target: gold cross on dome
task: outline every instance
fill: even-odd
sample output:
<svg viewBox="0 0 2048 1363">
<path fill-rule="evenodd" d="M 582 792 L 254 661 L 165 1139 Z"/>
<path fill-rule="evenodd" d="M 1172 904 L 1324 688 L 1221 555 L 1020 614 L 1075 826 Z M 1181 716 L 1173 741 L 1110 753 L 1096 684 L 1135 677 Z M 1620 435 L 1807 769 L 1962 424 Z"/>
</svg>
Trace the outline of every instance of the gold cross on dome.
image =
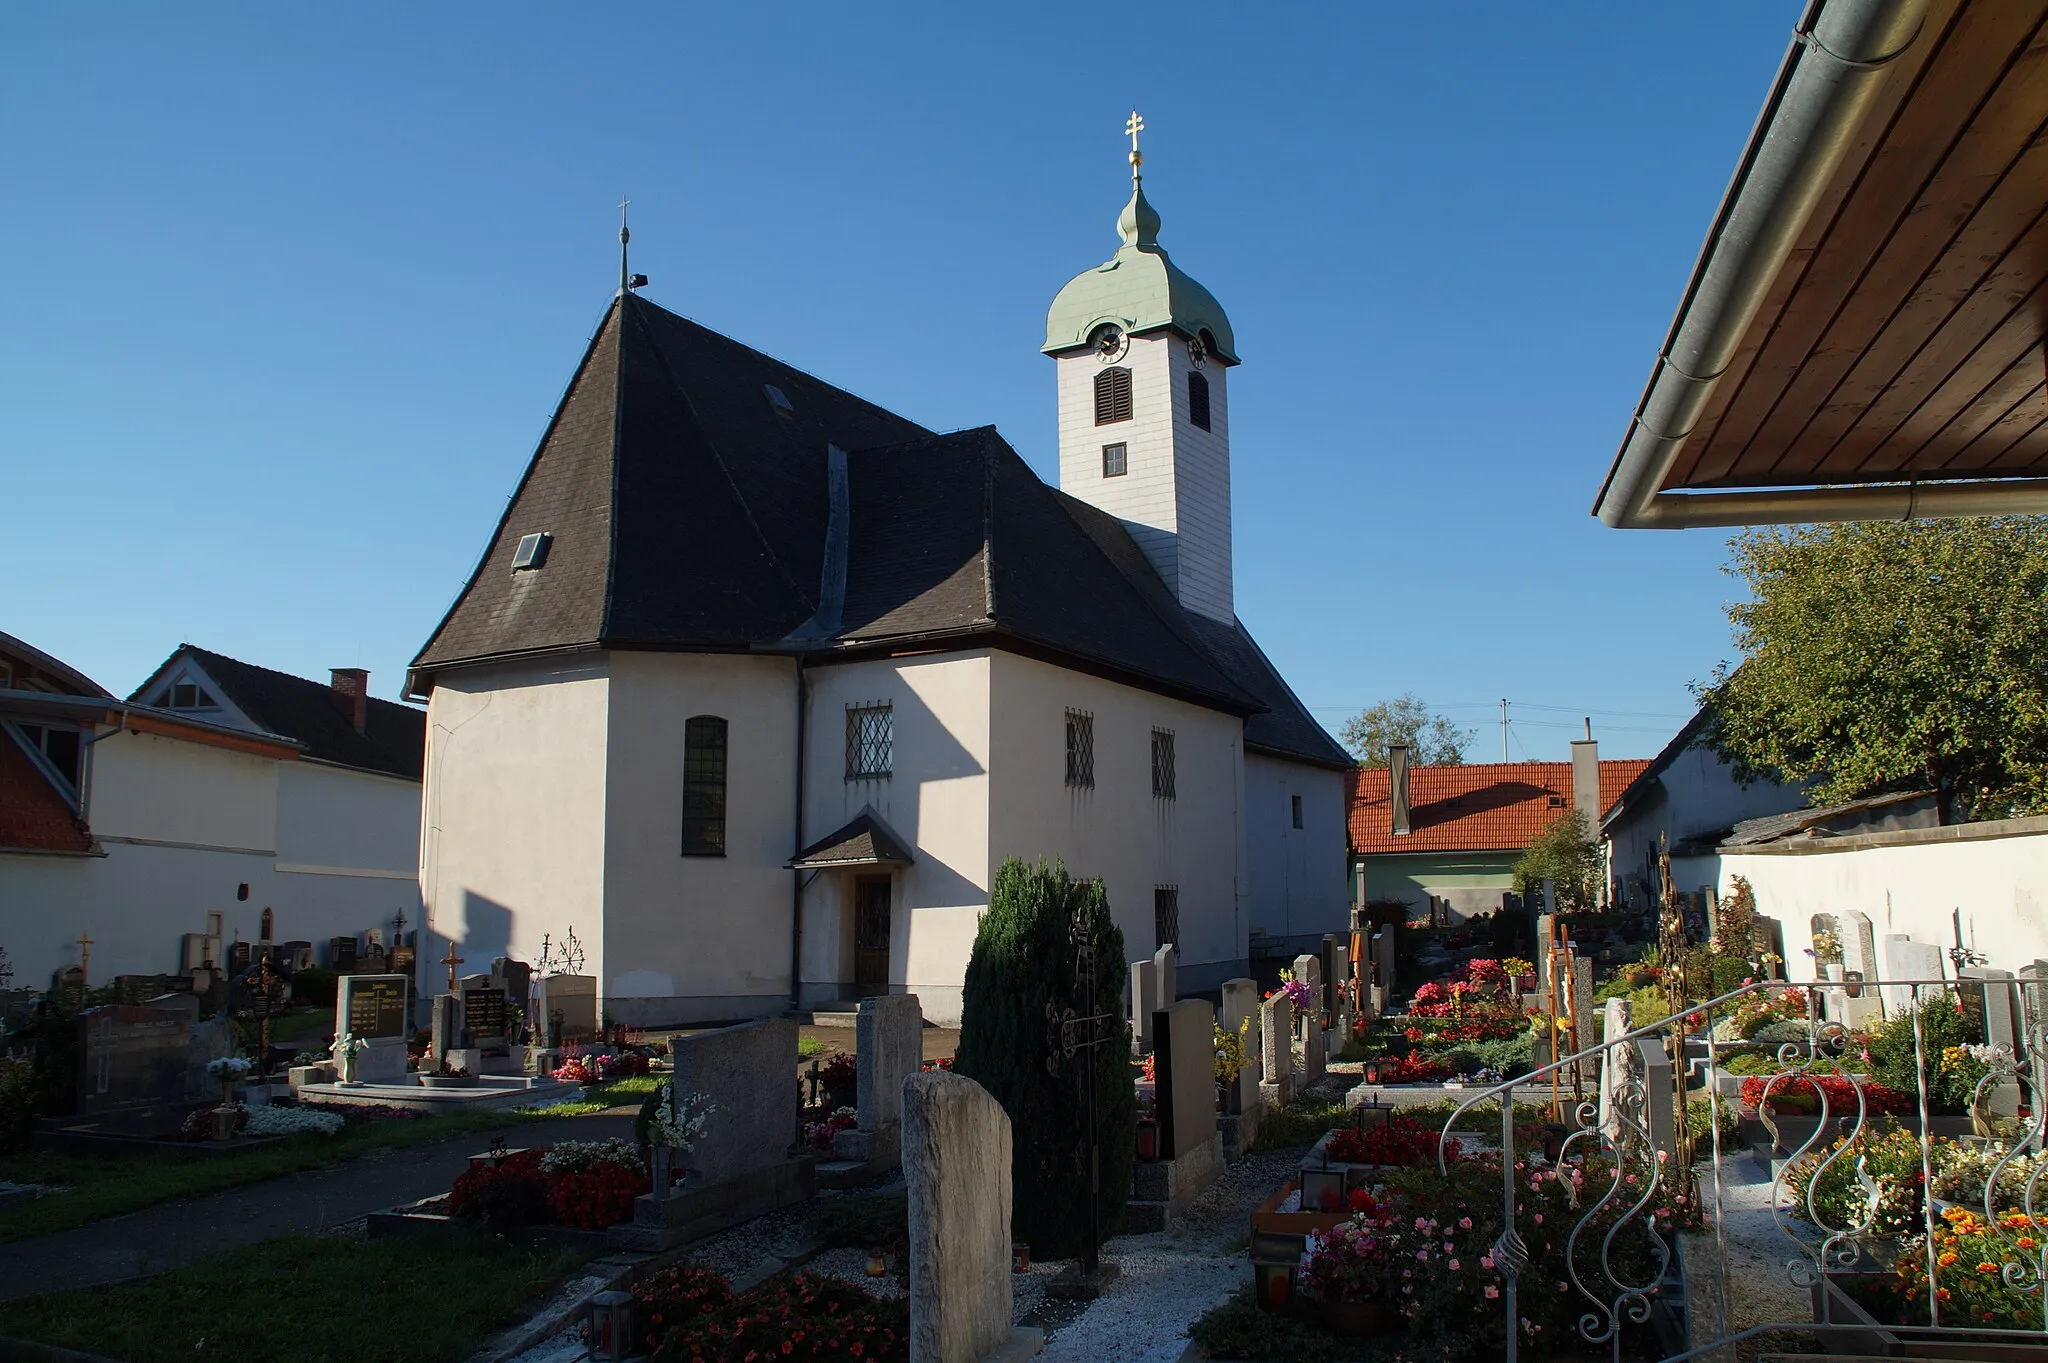
<svg viewBox="0 0 2048 1363">
<path fill-rule="evenodd" d="M 1142 158 L 1139 148 L 1139 135 L 1145 127 L 1142 117 L 1134 108 L 1127 122 L 1125 130 L 1131 141 L 1130 160 L 1134 167 L 1142 163 Z"/>
</svg>

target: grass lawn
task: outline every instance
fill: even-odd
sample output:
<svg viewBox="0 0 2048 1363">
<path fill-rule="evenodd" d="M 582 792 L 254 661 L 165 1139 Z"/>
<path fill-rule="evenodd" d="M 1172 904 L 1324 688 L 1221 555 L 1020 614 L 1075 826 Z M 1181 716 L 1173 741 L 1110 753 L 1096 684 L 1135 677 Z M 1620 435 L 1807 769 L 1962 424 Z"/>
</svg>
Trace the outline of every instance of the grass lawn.
<svg viewBox="0 0 2048 1363">
<path fill-rule="evenodd" d="M 453 1231 L 370 1242 L 351 1237 L 288 1235 L 230 1251 L 149 1280 L 30 1298 L 0 1305 L 0 1335 L 96 1353 L 134 1363 L 163 1363 L 215 1357 L 283 1363 L 454 1363 L 473 1354 L 490 1332 L 511 1322 L 528 1302 L 562 1282 L 587 1257 L 579 1251 L 515 1247 L 504 1241 Z"/>
<path fill-rule="evenodd" d="M 458 1135 L 495 1130 L 532 1120 L 596 1114 L 625 1102 L 636 1106 L 658 1080 L 645 1076 L 617 1080 L 592 1090 L 593 1098 L 529 1112 L 502 1109 L 448 1114 L 411 1120 L 377 1121 L 351 1126 L 334 1136 L 301 1135 L 241 1156 L 182 1158 L 160 1152 L 114 1155 L 32 1151 L 0 1159 L 0 1179 L 60 1186 L 64 1191 L 0 1212 L 0 1244 L 54 1233 L 170 1200 L 208 1194 L 288 1174 L 340 1164 L 373 1151 L 404 1149 Z"/>
</svg>

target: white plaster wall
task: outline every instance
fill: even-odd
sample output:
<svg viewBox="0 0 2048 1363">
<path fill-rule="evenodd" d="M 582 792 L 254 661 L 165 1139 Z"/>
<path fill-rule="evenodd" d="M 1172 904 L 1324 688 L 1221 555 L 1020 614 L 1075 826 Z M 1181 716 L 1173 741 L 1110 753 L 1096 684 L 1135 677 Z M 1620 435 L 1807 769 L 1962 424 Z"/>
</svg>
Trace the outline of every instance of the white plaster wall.
<svg viewBox="0 0 2048 1363">
<path fill-rule="evenodd" d="M 1154 951 L 1153 889 L 1159 884 L 1178 885 L 1183 977 L 1188 991 L 1209 988 L 1243 969 L 1247 931 L 1242 907 L 1241 837 L 1245 774 L 1241 751 L 1242 723 L 1235 717 L 1029 659 L 997 652 L 991 659 L 991 788 L 989 858 L 992 865 L 1014 855 L 1028 861 L 1061 858 L 1076 877 L 1101 876 L 1132 960 Z M 1094 714 L 1095 787 L 1082 790 L 1065 785 L 1064 721 L 1069 707 Z M 1151 795 L 1151 732 L 1155 726 L 1176 733 L 1177 799 L 1164 801 Z"/>
<path fill-rule="evenodd" d="M 409 780 L 304 761 L 276 763 L 277 799 L 277 857 L 286 866 L 326 869 L 373 869 L 416 874 L 419 863 L 422 784 Z"/>
<path fill-rule="evenodd" d="M 104 984 L 118 974 L 173 973 L 179 968 L 181 934 L 206 930 L 208 910 L 222 912 L 225 939 L 258 940 L 262 908 L 273 907 L 277 940 L 308 940 L 323 954 L 326 939 L 388 924 L 397 910 L 416 923 L 421 912 L 413 871 L 384 875 L 311 875 L 281 871 L 271 856 L 189 848 L 110 843 L 103 859 L 0 854 L 0 938 L 14 966 L 16 987 L 46 987 L 54 970 L 78 963 L 80 933 L 92 936 L 90 980 Z M 250 885 L 250 899 L 238 902 L 235 891 L 242 882 Z"/>
<path fill-rule="evenodd" d="M 129 838 L 270 853 L 277 847 L 278 759 L 243 753 L 153 734 L 122 731 L 94 744 L 89 823 L 100 838 Z"/>
<path fill-rule="evenodd" d="M 789 994 L 793 874 L 783 866 L 797 849 L 793 836 L 796 717 L 795 663 L 788 658 L 618 652 L 611 655 L 604 835 L 605 973 L 600 979 L 603 1002 L 623 1020 L 648 1025 L 774 1014 L 785 1010 Z M 727 720 L 726 856 L 681 856 L 685 722 L 699 714 Z"/>
<path fill-rule="evenodd" d="M 1326 934 L 1349 929 L 1348 835 L 1343 774 L 1252 752 L 1245 759 L 1245 819 L 1248 878 L 1246 901 L 1248 930 L 1262 930 L 1272 942 L 1285 938 L 1299 953 Z M 1292 795 L 1303 797 L 1303 829 L 1292 828 Z"/>
<path fill-rule="evenodd" d="M 574 659 L 448 672 L 438 676 L 429 707 L 420 879 L 429 925 L 439 936 L 459 942 L 473 969 L 501 953 L 538 963 L 544 933 L 558 943 L 572 924 L 586 952 L 586 969 L 603 977 L 605 948 L 602 922 L 609 684 L 606 661 L 600 656 L 580 655 Z"/>
<path fill-rule="evenodd" d="M 810 668 L 805 820 L 797 845 L 805 845 L 829 834 L 869 806 L 914 850 L 915 864 L 892 872 L 891 991 L 917 994 L 926 1018 L 952 1024 L 959 1018 L 960 988 L 989 885 L 990 718 L 992 669 L 1003 655 L 980 650 L 915 658 L 865 661 Z M 806 892 L 803 977 L 809 999 L 836 998 L 852 987 L 852 889 L 857 876 L 880 872 L 865 868 L 817 875 Z M 894 749 L 891 775 L 887 779 L 846 780 L 845 727 L 848 707 L 884 701 L 893 707 Z"/>
<path fill-rule="evenodd" d="M 1120 364 L 1132 371 L 1133 413 L 1131 420 L 1099 426 L 1094 423 L 1094 380 L 1106 365 L 1090 351 L 1066 355 L 1057 359 L 1061 489 L 1123 519 L 1157 571 L 1186 607 L 1227 622 L 1233 619 L 1227 381 L 1225 367 L 1212 362 L 1204 368 L 1211 390 L 1211 430 L 1203 431 L 1189 420 L 1186 375 L 1193 369 L 1185 340 L 1164 332 L 1132 339 Z M 1102 446 L 1119 442 L 1128 445 L 1127 474 L 1105 479 L 1102 469 Z"/>
<path fill-rule="evenodd" d="M 1813 914 L 1859 910 L 1869 916 L 1881 952 L 1884 935 L 1895 932 L 1946 949 L 1955 942 L 1951 914 L 1960 909 L 1965 942 L 1987 955 L 1992 966 L 2012 970 L 2048 955 L 2048 825 L 2048 820 L 2010 820 L 2025 831 L 1999 836 L 1955 840 L 1956 832 L 1995 830 L 1991 825 L 1877 835 L 1872 846 L 1790 853 L 1725 855 L 1721 860 L 1721 893 L 1726 894 L 1736 874 L 1749 879 L 1760 911 L 1782 923 L 1788 974 L 1795 980 L 1813 979 L 1810 921 Z"/>
<path fill-rule="evenodd" d="M 1760 779 L 1745 787 L 1735 781 L 1732 768 L 1708 749 L 1690 748 L 1680 753 L 1658 779 L 1658 795 L 1602 831 L 1610 843 L 1609 866 L 1616 883 L 1629 883 L 1632 897 L 1638 885 L 1654 893 L 1656 857 L 1662 849 L 1692 837 L 1728 828 L 1739 821 L 1793 811 L 1807 804 L 1803 789 Z M 1691 890 L 1699 887 L 1681 880 L 1679 888 Z"/>
</svg>

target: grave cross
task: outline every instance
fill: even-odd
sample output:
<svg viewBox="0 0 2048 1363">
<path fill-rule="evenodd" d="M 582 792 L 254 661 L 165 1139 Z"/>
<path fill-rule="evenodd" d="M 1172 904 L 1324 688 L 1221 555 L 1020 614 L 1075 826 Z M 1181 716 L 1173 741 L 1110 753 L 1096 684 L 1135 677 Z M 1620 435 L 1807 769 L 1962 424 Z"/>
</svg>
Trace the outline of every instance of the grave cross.
<svg viewBox="0 0 2048 1363">
<path fill-rule="evenodd" d="M 448 967 L 448 991 L 451 995 L 458 990 L 458 980 L 456 969 L 459 965 L 466 963 L 466 959 L 456 955 L 456 945 L 451 941 L 447 955 L 439 963 Z"/>
<path fill-rule="evenodd" d="M 1077 1296 L 1097 1296 L 1102 1280 L 1099 1259 L 1100 1215 L 1100 1151 L 1097 1136 L 1097 1052 L 1108 1039 L 1107 1027 L 1120 1019 L 1115 1015 L 1097 1012 L 1097 942 L 1088 898 L 1075 886 L 1069 921 L 1069 941 L 1075 953 L 1074 1003 L 1062 1009 L 1049 999 L 1046 1005 L 1048 1074 L 1056 1078 L 1079 1057 L 1078 1077 L 1082 1090 L 1084 1130 L 1076 1144 L 1074 1155 L 1087 1180 L 1087 1227 L 1078 1268 Z"/>
<path fill-rule="evenodd" d="M 88 932 L 82 932 L 79 941 L 81 952 L 80 968 L 81 986 L 87 984 L 89 980 L 88 974 L 90 954 L 90 947 L 94 944 Z"/>
</svg>

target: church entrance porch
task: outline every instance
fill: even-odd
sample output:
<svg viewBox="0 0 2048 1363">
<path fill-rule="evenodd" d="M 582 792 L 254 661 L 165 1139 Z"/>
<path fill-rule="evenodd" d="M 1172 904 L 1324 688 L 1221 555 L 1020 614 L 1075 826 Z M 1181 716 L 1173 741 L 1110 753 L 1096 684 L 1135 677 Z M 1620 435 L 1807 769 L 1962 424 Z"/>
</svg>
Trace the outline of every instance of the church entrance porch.
<svg viewBox="0 0 2048 1363">
<path fill-rule="evenodd" d="M 856 881 L 854 900 L 854 986 L 857 997 L 866 997 L 889 992 L 892 878 L 885 876 L 862 876 Z"/>
</svg>

